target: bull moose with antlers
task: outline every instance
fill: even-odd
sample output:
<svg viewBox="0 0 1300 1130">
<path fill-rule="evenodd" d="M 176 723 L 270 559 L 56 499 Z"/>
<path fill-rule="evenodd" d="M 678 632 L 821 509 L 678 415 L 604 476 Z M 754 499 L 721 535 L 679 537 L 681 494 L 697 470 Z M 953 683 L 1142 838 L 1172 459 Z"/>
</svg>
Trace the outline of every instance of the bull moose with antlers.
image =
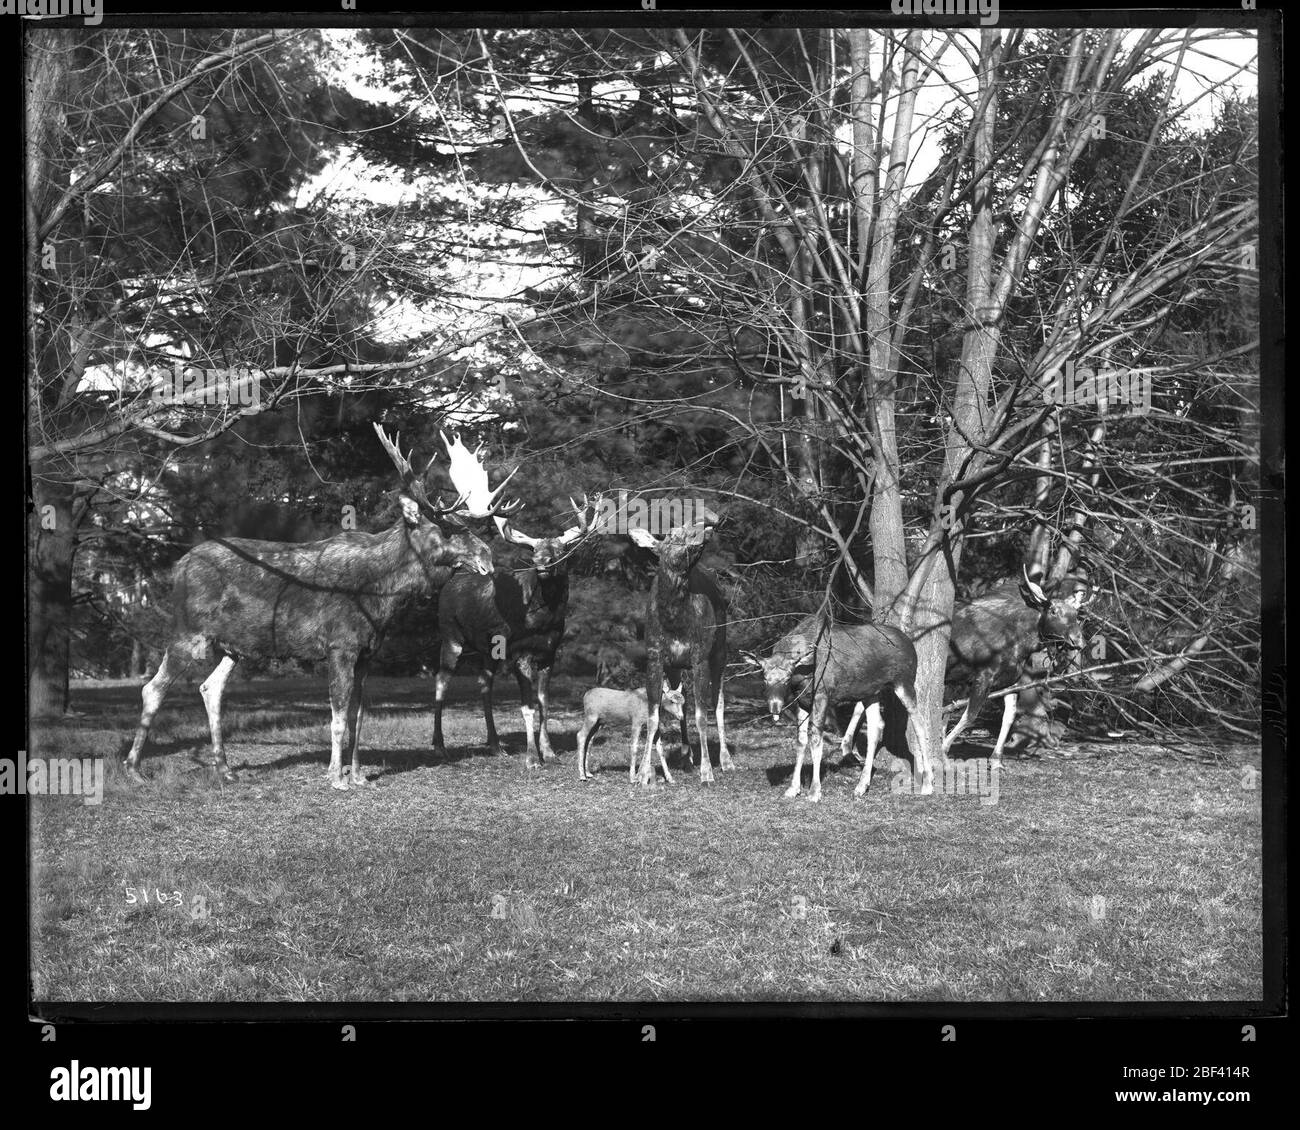
<svg viewBox="0 0 1300 1130">
<path fill-rule="evenodd" d="M 237 661 L 248 657 L 322 659 L 328 663 L 332 718 L 329 778 L 334 789 L 350 787 L 343 766 L 345 750 L 351 752 L 351 786 L 367 785 L 359 760 L 362 692 L 369 662 L 391 622 L 414 601 L 437 591 L 461 568 L 487 578 L 493 567 L 489 546 L 460 523 L 469 513 L 464 492 L 450 507 L 432 501 L 401 449 L 375 424 L 376 435 L 401 477 L 400 516 L 391 527 L 378 533 L 344 532 L 316 542 L 290 543 L 223 537 L 204 542 L 181 557 L 174 570 L 172 639 L 156 674 L 142 690 L 143 710 L 125 769 L 139 781 L 139 766 L 152 721 L 173 683 L 197 661 L 216 657 L 217 664 L 200 688 L 209 721 L 215 768 L 226 781 L 235 779 L 225 759 L 221 721 L 223 690 Z"/>
<path fill-rule="evenodd" d="M 500 515 L 494 517 L 503 539 L 531 550 L 531 567 L 519 575 L 501 572 L 489 577 L 463 575 L 450 581 L 440 594 L 438 616 L 441 645 L 435 692 L 434 754 L 445 757 L 442 721 L 446 691 L 462 655 L 477 655 L 483 660 L 479 678 L 486 724 L 486 746 L 492 754 L 500 753 L 500 746 L 493 715 L 493 691 L 497 674 L 512 667 L 518 684 L 527 745 L 526 766 L 532 769 L 555 757 L 548 732 L 550 675 L 564 634 L 569 598 L 568 560 L 577 542 L 592 530 L 594 517 L 600 513 L 600 498 L 593 503 L 584 495 L 581 505 L 570 499 L 577 522 L 555 537 L 531 537 Z"/>
</svg>

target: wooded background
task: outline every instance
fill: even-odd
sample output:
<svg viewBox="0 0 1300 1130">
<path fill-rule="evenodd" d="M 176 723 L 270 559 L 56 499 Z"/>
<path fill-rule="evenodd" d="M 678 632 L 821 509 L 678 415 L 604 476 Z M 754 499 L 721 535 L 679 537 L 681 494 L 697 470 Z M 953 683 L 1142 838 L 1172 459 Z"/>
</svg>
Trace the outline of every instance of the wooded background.
<svg viewBox="0 0 1300 1130">
<path fill-rule="evenodd" d="M 369 427 L 378 419 L 447 483 L 438 428 L 446 419 L 485 445 L 494 480 L 518 465 L 519 526 L 533 535 L 563 529 L 570 495 L 614 490 L 704 499 L 725 517 L 709 559 L 733 609 L 732 649 L 767 645 L 800 613 L 828 602 L 839 617 L 903 623 L 919 636 L 922 708 L 937 715 L 952 602 L 1029 566 L 1053 584 L 1096 587 L 1080 668 L 1062 688 L 1077 720 L 1118 729 L 1260 731 L 1258 145 L 1252 39 L 1210 29 L 908 31 L 856 29 L 266 31 L 28 29 L 26 35 L 29 516 L 29 700 L 34 716 L 66 710 L 69 677 L 144 676 L 164 641 L 170 564 L 208 535 L 304 540 L 390 524 L 392 472 Z M 589 540 L 576 559 L 566 663 L 585 673 L 609 646 L 635 669 L 652 559 L 621 537 Z M 1050 405 L 1042 391 L 1067 364 L 1149 380 L 1150 412 L 1112 401 Z M 250 369 L 260 382 L 258 406 L 159 403 L 151 389 L 177 369 L 216 380 Z M 428 608 L 390 638 L 376 670 L 413 674 L 435 653 Z"/>
</svg>

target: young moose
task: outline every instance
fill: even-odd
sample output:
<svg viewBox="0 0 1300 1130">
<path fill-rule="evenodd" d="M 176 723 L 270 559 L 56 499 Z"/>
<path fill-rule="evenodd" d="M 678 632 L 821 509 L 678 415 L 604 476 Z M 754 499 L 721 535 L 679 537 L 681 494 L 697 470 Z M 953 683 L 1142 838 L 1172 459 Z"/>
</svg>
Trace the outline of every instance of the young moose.
<svg viewBox="0 0 1300 1130">
<path fill-rule="evenodd" d="M 813 779 L 809 800 L 819 802 L 821 794 L 820 766 L 823 745 L 822 728 L 829 710 L 846 702 L 867 702 L 868 752 L 855 796 L 862 796 L 869 787 L 875 752 L 884 728 L 880 699 L 890 689 L 906 708 L 918 740 L 913 747 L 916 766 L 922 778 L 921 795 L 933 793 L 928 731 L 915 699 L 916 652 L 906 634 L 891 626 L 872 624 L 849 626 L 832 625 L 816 614 L 804 620 L 777 644 L 771 657 L 766 659 L 747 651 L 744 655 L 763 669 L 770 712 L 775 723 L 790 700 L 795 701 L 798 719 L 798 743 L 795 768 L 786 797 L 799 796 L 803 761 L 811 736 Z"/>
<path fill-rule="evenodd" d="M 597 686 L 586 693 L 583 700 L 584 720 L 577 739 L 578 775 L 580 780 L 594 779 L 589 769 L 588 754 L 591 739 L 604 723 L 630 724 L 632 735 L 629 780 L 637 781 L 637 749 L 640 733 L 648 727 L 649 708 L 645 689 L 622 690 Z M 683 691 L 663 686 L 660 703 L 671 718 L 681 720 L 684 706 Z M 666 782 L 673 783 L 660 740 L 656 745 Z M 647 745 L 644 756 L 648 761 L 652 756 L 652 749 Z"/>
<path fill-rule="evenodd" d="M 664 682 L 681 688 L 684 669 L 692 669 L 696 728 L 700 746 L 700 783 L 713 782 L 707 733 L 706 704 L 713 705 L 718 726 L 720 767 L 725 770 L 736 769 L 726 743 L 722 678 L 726 663 L 726 603 L 710 573 L 697 565 L 718 518 L 707 511 L 705 519 L 688 526 L 675 527 L 661 539 L 640 527 L 628 531 L 636 545 L 656 551 L 660 563 L 651 588 L 646 617 L 647 670 L 646 685 L 650 715 L 646 749 L 652 749 L 660 734 L 660 703 Z M 642 761 L 640 783 L 649 786 L 653 771 L 652 760 L 648 755 Z M 689 755 L 687 725 L 683 714 L 681 725 L 682 750 Z"/>
<path fill-rule="evenodd" d="M 389 623 L 416 599 L 437 590 L 462 566 L 485 576 L 493 571 L 489 546 L 462 527 L 449 535 L 438 523 L 463 513 L 463 497 L 450 507 L 433 504 L 407 459 L 376 423 L 375 433 L 402 477 L 401 516 L 392 527 L 379 533 L 345 532 L 320 541 L 295 544 L 236 538 L 210 540 L 189 551 L 175 566 L 173 638 L 155 676 L 142 690 L 142 715 L 125 765 L 130 776 L 140 780 L 139 765 L 152 722 L 173 682 L 197 660 L 217 657 L 217 666 L 200 687 L 209 720 L 215 768 L 226 781 L 235 779 L 225 759 L 221 722 L 223 689 L 237 660 L 247 657 L 287 657 L 327 660 L 332 714 L 330 780 L 336 790 L 349 788 L 343 765 L 345 752 L 351 751 L 351 786 L 367 785 L 359 760 L 362 693 L 370 656 L 379 648 Z"/>
</svg>

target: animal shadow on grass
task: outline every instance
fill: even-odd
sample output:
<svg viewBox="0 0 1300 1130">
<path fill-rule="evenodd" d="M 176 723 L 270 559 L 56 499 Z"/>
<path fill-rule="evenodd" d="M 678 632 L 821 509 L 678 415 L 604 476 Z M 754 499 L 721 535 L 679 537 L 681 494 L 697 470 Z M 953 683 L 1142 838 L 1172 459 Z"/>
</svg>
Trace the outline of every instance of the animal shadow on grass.
<svg viewBox="0 0 1300 1130">
<path fill-rule="evenodd" d="M 841 759 L 837 745 L 833 750 L 823 754 L 821 766 L 821 777 L 824 784 L 832 777 L 842 772 L 853 774 L 860 774 L 861 766 L 851 754 Z M 795 756 L 792 751 L 789 760 L 768 767 L 764 772 L 770 787 L 788 786 L 794 770 Z M 802 768 L 802 787 L 807 789 L 811 782 L 811 755 L 806 755 Z M 873 776 L 877 774 L 883 761 L 888 761 L 888 757 L 878 751 Z"/>
<path fill-rule="evenodd" d="M 435 758 L 430 750 L 410 747 L 367 747 L 361 750 L 361 769 L 371 782 L 455 762 L 466 761 L 481 753 L 486 757 L 492 756 L 472 746 L 449 747 L 446 756 Z M 268 761 L 234 768 L 251 773 L 278 771 L 303 765 L 319 765 L 323 771 L 329 766 L 330 750 L 327 744 L 281 756 Z M 345 758 L 345 769 L 351 766 L 350 758 Z"/>
<path fill-rule="evenodd" d="M 589 769 L 597 778 L 608 774 L 607 779 L 621 775 L 626 782 L 629 767 L 630 743 L 627 731 L 614 728 L 607 737 L 603 729 L 591 739 L 589 750 Z M 699 767 L 692 752 L 689 756 L 684 751 L 679 739 L 664 738 L 664 750 L 670 769 L 675 772 L 689 773 Z M 638 766 L 645 751 L 643 734 L 637 750 Z M 573 750 L 558 751 L 562 757 L 571 756 L 576 759 L 576 742 Z M 716 760 L 711 763 L 716 769 L 719 765 Z M 656 754 L 655 766 L 659 765 Z"/>
</svg>

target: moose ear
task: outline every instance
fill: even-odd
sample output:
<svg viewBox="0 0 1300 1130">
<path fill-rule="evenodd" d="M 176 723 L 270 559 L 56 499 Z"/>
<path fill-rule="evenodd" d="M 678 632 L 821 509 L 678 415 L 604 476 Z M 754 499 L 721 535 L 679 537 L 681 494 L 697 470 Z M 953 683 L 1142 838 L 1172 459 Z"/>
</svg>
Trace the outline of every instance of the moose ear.
<svg viewBox="0 0 1300 1130">
<path fill-rule="evenodd" d="M 632 527 L 628 532 L 634 543 L 643 548 L 654 550 L 658 549 L 660 540 L 644 528 L 638 527 Z"/>
<path fill-rule="evenodd" d="M 410 496 L 404 494 L 399 497 L 404 522 L 412 526 L 418 526 L 421 516 L 421 510 L 419 504 Z"/>
</svg>

